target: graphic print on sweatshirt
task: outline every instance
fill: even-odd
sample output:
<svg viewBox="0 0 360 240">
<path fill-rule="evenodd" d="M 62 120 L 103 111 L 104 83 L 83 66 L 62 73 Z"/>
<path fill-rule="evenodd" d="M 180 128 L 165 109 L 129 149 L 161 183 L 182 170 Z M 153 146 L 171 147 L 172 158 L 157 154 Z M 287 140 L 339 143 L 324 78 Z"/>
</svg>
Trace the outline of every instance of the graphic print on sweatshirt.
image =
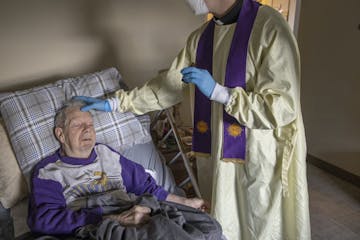
<svg viewBox="0 0 360 240">
<path fill-rule="evenodd" d="M 120 190 L 126 193 L 126 191 L 121 174 L 122 169 L 120 163 L 120 155 L 114 152 L 104 145 L 95 145 L 95 151 L 97 155 L 95 159 L 84 165 L 80 165 L 76 164 L 76 159 L 74 159 L 74 164 L 64 163 L 61 159 L 47 165 L 43 168 L 39 170 L 38 178 L 46 180 L 51 180 L 61 183 L 63 190 L 63 194 L 67 204 L 68 204 L 84 196 L 87 196 L 105 192 L 112 190 Z"/>
</svg>

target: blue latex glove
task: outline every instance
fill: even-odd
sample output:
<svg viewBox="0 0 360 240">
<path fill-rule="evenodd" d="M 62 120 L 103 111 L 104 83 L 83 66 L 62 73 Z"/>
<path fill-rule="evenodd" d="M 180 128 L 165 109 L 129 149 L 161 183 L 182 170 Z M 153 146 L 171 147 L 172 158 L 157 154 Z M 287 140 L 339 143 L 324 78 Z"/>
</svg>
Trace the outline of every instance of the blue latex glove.
<svg viewBox="0 0 360 240">
<path fill-rule="evenodd" d="M 187 83 L 191 83 L 195 84 L 198 88 L 206 97 L 210 98 L 212 94 L 215 87 L 216 83 L 212 76 L 211 75 L 207 70 L 194 67 L 187 67 L 183 69 L 182 68 L 181 72 L 183 76 L 182 80 Z"/>
<path fill-rule="evenodd" d="M 107 112 L 111 112 L 112 110 L 110 105 L 108 101 L 91 97 L 81 96 L 76 96 L 72 99 L 84 101 L 87 105 L 81 108 L 81 111 L 86 112 L 93 109 Z"/>
</svg>

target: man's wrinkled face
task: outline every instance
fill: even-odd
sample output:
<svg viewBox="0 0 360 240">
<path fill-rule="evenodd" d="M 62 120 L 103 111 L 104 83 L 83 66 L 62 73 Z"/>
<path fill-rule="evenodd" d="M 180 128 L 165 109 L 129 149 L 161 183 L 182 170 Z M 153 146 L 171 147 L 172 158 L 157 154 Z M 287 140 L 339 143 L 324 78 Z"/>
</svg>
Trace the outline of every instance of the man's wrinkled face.
<svg viewBox="0 0 360 240">
<path fill-rule="evenodd" d="M 78 108 L 72 108 L 66 111 L 66 117 L 65 126 L 62 128 L 57 128 L 59 133 L 56 134 L 59 140 L 62 144 L 63 150 L 67 156 L 72 157 L 83 158 L 87 158 L 90 154 L 95 144 L 96 139 L 96 135 L 91 114 L 88 112 L 83 112 Z"/>
</svg>

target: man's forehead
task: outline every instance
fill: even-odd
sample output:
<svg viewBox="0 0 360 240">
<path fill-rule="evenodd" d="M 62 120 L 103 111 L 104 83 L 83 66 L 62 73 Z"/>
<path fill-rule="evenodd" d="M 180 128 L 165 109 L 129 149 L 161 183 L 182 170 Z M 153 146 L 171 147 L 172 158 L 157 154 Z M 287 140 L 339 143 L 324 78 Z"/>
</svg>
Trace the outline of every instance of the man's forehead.
<svg viewBox="0 0 360 240">
<path fill-rule="evenodd" d="M 78 119 L 76 118 L 83 119 L 92 119 L 92 115 L 88 112 L 84 112 L 79 109 L 81 108 L 71 108 L 67 110 L 66 116 L 69 120 L 74 119 Z"/>
</svg>

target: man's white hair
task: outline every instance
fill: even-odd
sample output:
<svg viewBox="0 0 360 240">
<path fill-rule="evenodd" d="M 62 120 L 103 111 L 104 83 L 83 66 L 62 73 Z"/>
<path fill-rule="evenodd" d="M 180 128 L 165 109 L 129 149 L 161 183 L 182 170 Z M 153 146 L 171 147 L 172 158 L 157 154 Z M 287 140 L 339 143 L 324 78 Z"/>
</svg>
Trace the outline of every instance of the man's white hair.
<svg viewBox="0 0 360 240">
<path fill-rule="evenodd" d="M 55 127 L 59 127 L 62 128 L 66 126 L 66 115 L 68 111 L 74 108 L 80 109 L 82 107 L 86 105 L 86 104 L 84 101 L 71 99 L 71 100 L 65 102 L 63 106 L 57 113 L 55 117 Z"/>
</svg>

